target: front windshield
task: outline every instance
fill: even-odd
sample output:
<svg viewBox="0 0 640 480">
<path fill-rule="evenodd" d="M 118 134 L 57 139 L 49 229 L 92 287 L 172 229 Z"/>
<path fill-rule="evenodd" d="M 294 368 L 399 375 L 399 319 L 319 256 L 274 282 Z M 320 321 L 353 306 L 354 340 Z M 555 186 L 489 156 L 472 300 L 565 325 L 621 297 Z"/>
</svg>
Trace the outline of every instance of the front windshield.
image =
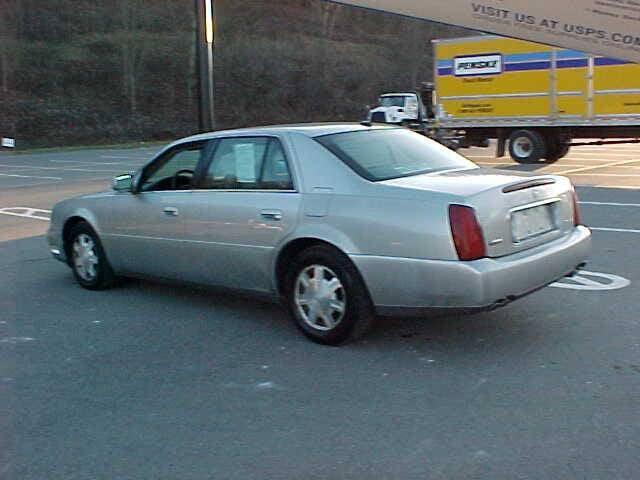
<svg viewBox="0 0 640 480">
<path fill-rule="evenodd" d="M 385 107 L 404 107 L 405 101 L 406 96 L 385 96 L 380 98 L 380 106 Z"/>
<path fill-rule="evenodd" d="M 475 164 L 440 144 L 419 134 L 403 128 L 391 129 L 368 130 L 327 135 L 315 139 L 334 154 L 361 176 L 372 181 L 380 181 L 438 171 L 455 169 L 478 168 Z"/>
</svg>

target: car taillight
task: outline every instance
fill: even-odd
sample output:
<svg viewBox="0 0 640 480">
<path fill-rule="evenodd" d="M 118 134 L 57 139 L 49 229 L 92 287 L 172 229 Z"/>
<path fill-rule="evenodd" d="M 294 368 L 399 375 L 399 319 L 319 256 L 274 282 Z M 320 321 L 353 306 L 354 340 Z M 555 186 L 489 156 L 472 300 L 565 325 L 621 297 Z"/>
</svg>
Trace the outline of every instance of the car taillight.
<svg viewBox="0 0 640 480">
<path fill-rule="evenodd" d="M 460 260 L 475 260 L 486 256 L 486 248 L 482 230 L 478 222 L 474 209 L 470 207 L 461 205 L 449 205 L 449 216 L 451 232 L 458 256 Z"/>
<path fill-rule="evenodd" d="M 574 189 L 572 192 L 573 210 L 573 216 L 574 226 L 578 226 L 581 225 L 581 216 L 578 197 Z"/>
</svg>

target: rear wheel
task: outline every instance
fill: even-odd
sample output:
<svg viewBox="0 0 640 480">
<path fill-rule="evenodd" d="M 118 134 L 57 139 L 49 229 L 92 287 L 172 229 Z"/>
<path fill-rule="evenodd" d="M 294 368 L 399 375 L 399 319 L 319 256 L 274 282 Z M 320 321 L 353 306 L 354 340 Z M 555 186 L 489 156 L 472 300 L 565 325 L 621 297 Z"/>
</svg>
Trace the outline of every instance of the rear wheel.
<svg viewBox="0 0 640 480">
<path fill-rule="evenodd" d="M 546 157 L 548 148 L 545 138 L 538 132 L 534 130 L 517 130 L 512 133 L 509 138 L 509 152 L 514 161 L 521 163 L 536 163 Z"/>
<path fill-rule="evenodd" d="M 374 309 L 367 290 L 359 273 L 349 259 L 336 249 L 322 245 L 308 248 L 295 257 L 287 275 L 286 284 L 286 300 L 292 317 L 296 324 L 308 338 L 319 343 L 331 345 L 338 345 L 357 338 L 365 334 L 371 327 L 375 318 Z"/>
<path fill-rule="evenodd" d="M 553 139 L 548 143 L 550 144 L 546 158 L 548 162 L 553 162 L 558 160 L 564 157 L 569 153 L 570 147 L 569 141 L 561 139 Z"/>
<path fill-rule="evenodd" d="M 113 271 L 107 260 L 99 238 L 89 224 L 83 222 L 74 226 L 69 234 L 66 248 L 71 268 L 78 283 L 83 287 L 92 290 L 96 290 L 105 289 L 113 285 L 115 278 Z"/>
</svg>

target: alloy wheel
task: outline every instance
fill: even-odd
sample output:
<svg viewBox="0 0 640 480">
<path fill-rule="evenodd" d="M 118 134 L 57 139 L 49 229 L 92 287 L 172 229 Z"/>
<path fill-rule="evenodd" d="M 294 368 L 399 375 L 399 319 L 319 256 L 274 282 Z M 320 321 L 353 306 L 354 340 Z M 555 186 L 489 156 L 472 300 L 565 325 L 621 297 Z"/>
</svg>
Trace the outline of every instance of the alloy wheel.
<svg viewBox="0 0 640 480">
<path fill-rule="evenodd" d="M 346 291 L 337 275 L 328 267 L 321 265 L 312 265 L 303 269 L 296 278 L 294 290 L 294 300 L 297 311 L 302 320 L 309 326 L 317 330 L 326 331 L 334 329 L 343 319 L 346 311 Z"/>
<path fill-rule="evenodd" d="M 73 264 L 78 275 L 85 281 L 90 282 L 96 279 L 97 275 L 97 268 L 99 261 L 96 251 L 96 246 L 94 240 L 88 235 L 84 233 L 77 236 L 72 246 Z"/>
</svg>

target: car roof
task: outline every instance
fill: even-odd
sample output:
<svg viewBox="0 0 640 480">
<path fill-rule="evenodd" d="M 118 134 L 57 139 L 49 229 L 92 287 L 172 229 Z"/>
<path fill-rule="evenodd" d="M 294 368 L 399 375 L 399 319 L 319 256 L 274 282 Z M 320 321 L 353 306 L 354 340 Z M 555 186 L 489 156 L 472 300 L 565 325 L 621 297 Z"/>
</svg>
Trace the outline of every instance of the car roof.
<svg viewBox="0 0 640 480">
<path fill-rule="evenodd" d="M 369 126 L 358 123 L 306 123 L 301 124 L 277 125 L 216 131 L 191 136 L 180 140 L 174 143 L 179 143 L 212 139 L 225 136 L 264 135 L 279 135 L 285 133 L 300 133 L 308 136 L 312 138 L 325 135 L 368 130 L 378 130 L 398 128 L 399 127 L 380 125 L 373 125 Z"/>
</svg>

